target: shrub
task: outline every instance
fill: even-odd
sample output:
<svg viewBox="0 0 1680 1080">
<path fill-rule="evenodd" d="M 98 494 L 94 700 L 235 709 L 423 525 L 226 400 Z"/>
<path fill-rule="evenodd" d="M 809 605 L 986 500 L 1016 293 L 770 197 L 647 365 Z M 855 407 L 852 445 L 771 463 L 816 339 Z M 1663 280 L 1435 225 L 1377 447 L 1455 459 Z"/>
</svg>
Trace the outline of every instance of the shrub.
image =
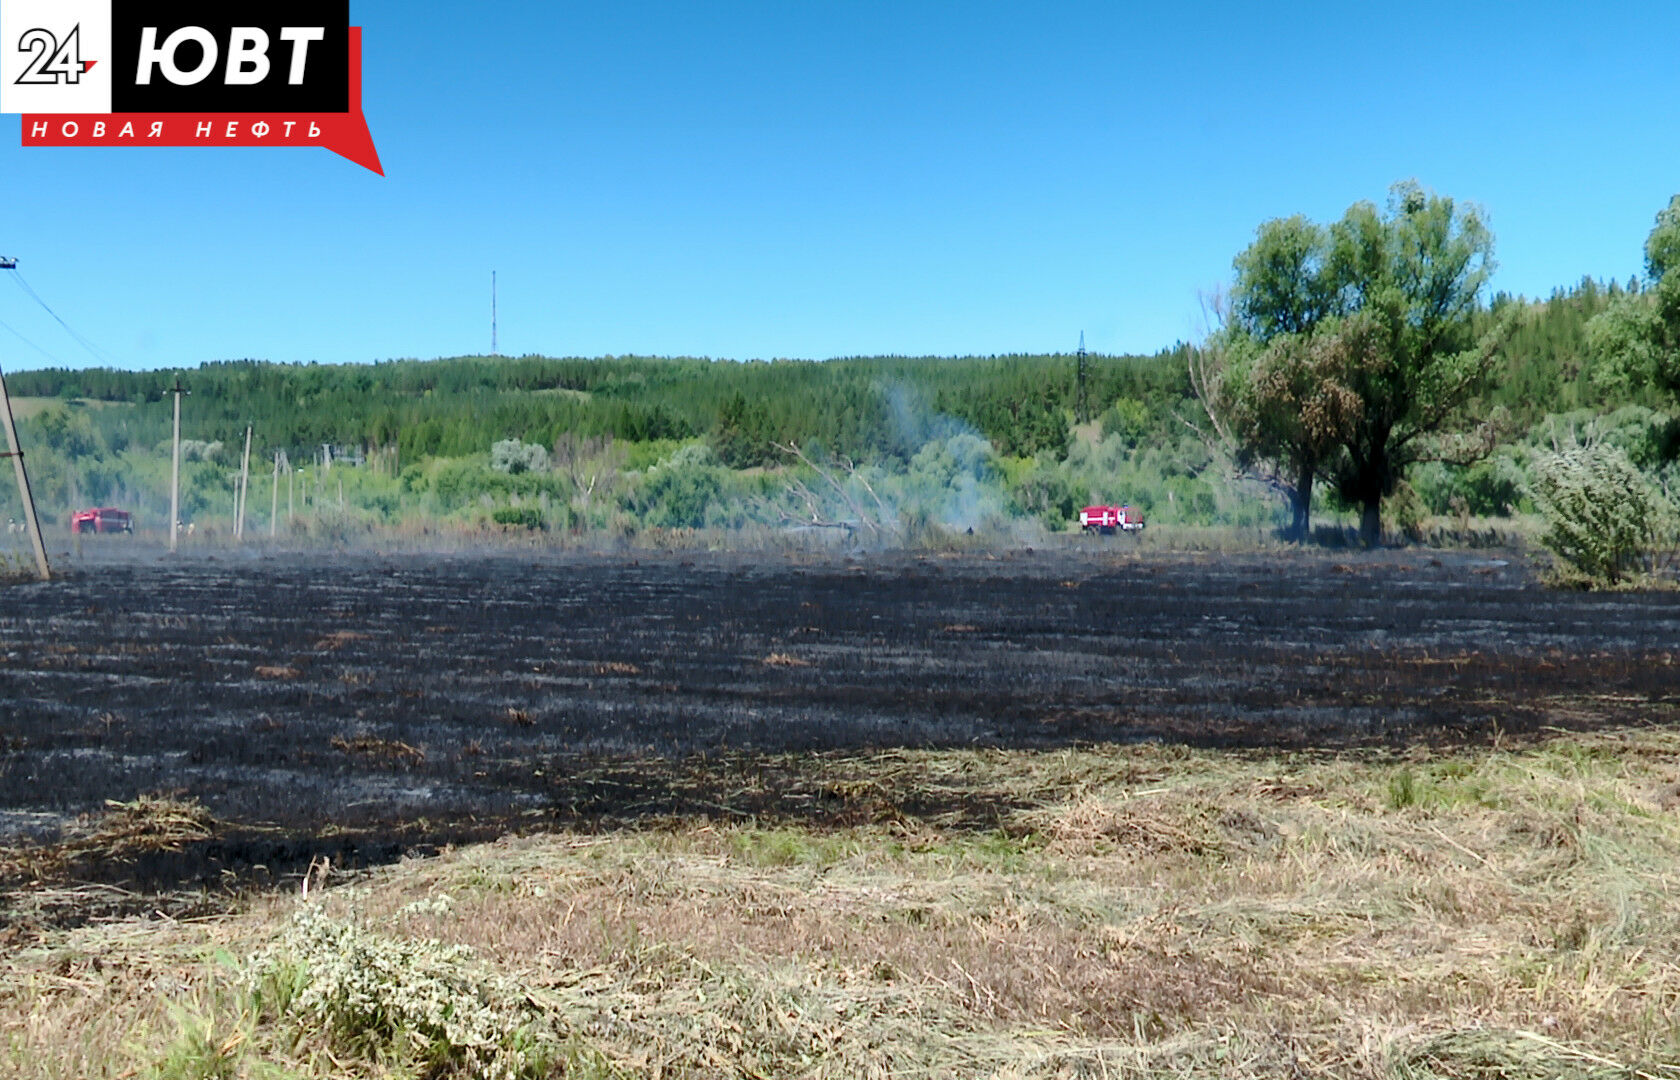
<svg viewBox="0 0 1680 1080">
<path fill-rule="evenodd" d="M 512 528 L 521 527 L 532 530 L 542 529 L 545 523 L 541 508 L 534 506 L 511 506 L 495 509 L 492 514 L 492 520 L 497 524 Z"/>
<path fill-rule="evenodd" d="M 648 470 L 629 508 L 643 516 L 647 524 L 665 528 L 700 528 L 706 526 L 708 509 L 723 495 L 723 471 L 709 447 L 697 444 L 683 447 L 667 461 Z"/>
<path fill-rule="evenodd" d="M 1430 510 L 1412 486 L 1404 481 L 1400 481 L 1394 492 L 1383 500 L 1383 516 L 1394 530 L 1414 542 L 1421 539 L 1423 523 Z"/>
<path fill-rule="evenodd" d="M 513 475 L 529 472 L 546 472 L 549 466 L 548 451 L 541 445 L 524 443 L 516 438 L 496 442 L 491 448 L 491 468 L 502 473 Z"/>
<path fill-rule="evenodd" d="M 1411 470 L 1408 480 L 1431 514 L 1461 514 L 1486 517 L 1507 516 L 1520 507 L 1524 490 L 1528 485 L 1527 472 L 1516 456 L 1522 452 L 1511 448 L 1502 448 L 1492 456 L 1469 466 L 1424 463 Z"/>
<path fill-rule="evenodd" d="M 1086 505 L 1090 497 L 1089 491 L 1069 478 L 1065 471 L 1040 460 L 1034 467 L 1011 486 L 1011 492 L 1016 502 L 1024 511 L 1037 517 L 1048 529 L 1059 529 L 1076 517 L 1081 506 Z"/>
<path fill-rule="evenodd" d="M 1663 502 L 1622 451 L 1600 443 L 1542 457 L 1536 464 L 1532 495 L 1548 525 L 1541 542 L 1580 573 L 1589 584 L 1614 584 L 1639 566 L 1655 547 L 1666 524 Z"/>
</svg>

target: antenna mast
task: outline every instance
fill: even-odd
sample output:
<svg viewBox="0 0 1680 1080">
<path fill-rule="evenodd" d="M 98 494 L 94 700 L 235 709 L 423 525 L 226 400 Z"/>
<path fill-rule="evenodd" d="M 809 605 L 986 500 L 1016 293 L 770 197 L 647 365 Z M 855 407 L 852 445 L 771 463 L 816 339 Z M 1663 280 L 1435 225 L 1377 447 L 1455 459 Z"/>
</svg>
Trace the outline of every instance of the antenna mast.
<svg viewBox="0 0 1680 1080">
<path fill-rule="evenodd" d="M 1081 330 L 1077 359 L 1076 422 L 1085 423 L 1089 421 L 1089 413 L 1087 401 L 1088 355 L 1085 344 L 1085 335 Z"/>
<path fill-rule="evenodd" d="M 499 356 L 497 333 L 498 328 L 497 321 L 497 272 L 493 270 L 492 275 L 492 343 L 491 356 Z"/>
</svg>

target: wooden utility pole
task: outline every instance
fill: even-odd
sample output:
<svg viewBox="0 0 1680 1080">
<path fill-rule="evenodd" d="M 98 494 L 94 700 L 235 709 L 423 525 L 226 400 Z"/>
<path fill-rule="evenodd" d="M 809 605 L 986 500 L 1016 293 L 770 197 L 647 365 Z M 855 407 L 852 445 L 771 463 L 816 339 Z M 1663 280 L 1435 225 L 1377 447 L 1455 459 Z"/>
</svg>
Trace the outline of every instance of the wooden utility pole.
<svg viewBox="0 0 1680 1080">
<path fill-rule="evenodd" d="M 274 460 L 271 502 L 270 536 L 274 538 L 277 534 L 278 486 L 278 480 L 280 472 L 280 452 L 276 451 Z"/>
<path fill-rule="evenodd" d="M 180 434 L 181 414 L 181 396 L 190 393 L 182 387 L 178 377 L 175 385 L 169 392 L 174 393 L 173 448 L 170 524 L 170 552 L 176 552 L 178 547 L 179 517 Z"/>
<path fill-rule="evenodd" d="M 248 495 L 249 461 L 253 427 L 248 425 L 246 434 L 238 496 L 237 517 L 235 527 L 235 538 L 241 540 L 243 536 Z"/>
</svg>

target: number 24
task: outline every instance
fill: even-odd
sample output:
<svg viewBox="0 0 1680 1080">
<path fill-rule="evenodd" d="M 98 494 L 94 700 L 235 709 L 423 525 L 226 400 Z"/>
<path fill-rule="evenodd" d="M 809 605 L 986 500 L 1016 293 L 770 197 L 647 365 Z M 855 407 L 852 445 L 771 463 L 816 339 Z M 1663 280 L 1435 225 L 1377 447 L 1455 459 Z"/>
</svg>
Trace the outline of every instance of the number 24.
<svg viewBox="0 0 1680 1080">
<path fill-rule="evenodd" d="M 33 53 L 33 57 L 17 80 L 16 84 L 78 84 L 86 68 L 79 58 L 79 25 L 70 32 L 61 47 L 52 32 L 39 28 L 26 31 L 17 45 L 20 52 Z"/>
</svg>

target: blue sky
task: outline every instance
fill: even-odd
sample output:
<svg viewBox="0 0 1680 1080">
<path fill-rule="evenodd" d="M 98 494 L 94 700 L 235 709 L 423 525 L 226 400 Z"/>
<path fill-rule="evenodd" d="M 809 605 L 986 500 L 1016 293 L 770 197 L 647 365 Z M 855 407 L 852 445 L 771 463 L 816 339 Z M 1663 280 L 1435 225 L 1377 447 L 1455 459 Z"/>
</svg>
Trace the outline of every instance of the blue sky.
<svg viewBox="0 0 1680 1080">
<path fill-rule="evenodd" d="M 1537 296 L 1582 278 L 1634 275 L 1654 215 L 1680 187 L 1680 5 L 1661 3 L 1182 4 L 922 2 L 456 2 L 352 0 L 352 21 L 365 28 L 365 110 L 388 175 L 382 179 L 324 151 L 21 149 L 18 117 L 0 117 L 0 246 L 49 304 L 118 367 L 173 367 L 231 358 L 343 362 L 484 352 L 489 348 L 489 274 L 499 272 L 502 353 L 677 354 L 740 358 L 1071 351 L 1081 331 L 1098 351 L 1147 353 L 1198 333 L 1198 292 L 1220 285 L 1261 220 L 1300 212 L 1324 220 L 1408 177 L 1486 208 L 1497 239 L 1497 289 Z M 9 369 L 100 364 L 12 284 L 0 281 L 0 317 L 52 357 L 0 329 L 0 363 Z"/>
</svg>

